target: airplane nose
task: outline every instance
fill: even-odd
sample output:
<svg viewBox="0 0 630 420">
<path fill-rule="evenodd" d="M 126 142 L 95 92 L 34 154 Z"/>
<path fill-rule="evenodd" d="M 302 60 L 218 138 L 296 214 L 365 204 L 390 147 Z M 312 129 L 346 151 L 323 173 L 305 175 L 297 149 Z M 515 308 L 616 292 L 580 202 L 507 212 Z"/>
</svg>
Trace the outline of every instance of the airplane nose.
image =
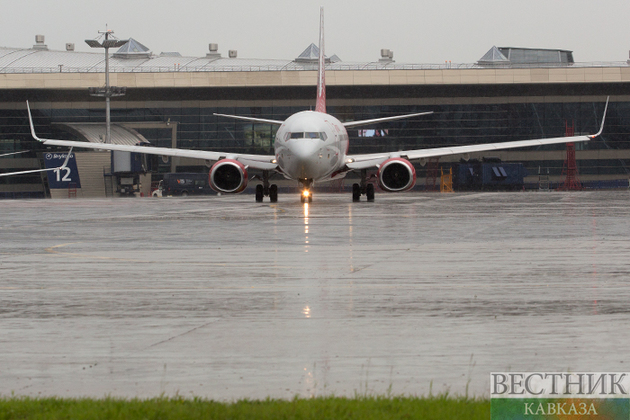
<svg viewBox="0 0 630 420">
<path fill-rule="evenodd" d="M 291 150 L 296 158 L 302 161 L 314 161 L 317 157 L 319 150 L 320 146 L 319 142 L 308 139 L 302 139 L 291 146 Z"/>
<path fill-rule="evenodd" d="M 319 150 L 321 147 L 319 140 L 303 139 L 296 139 L 290 146 L 290 150 L 293 157 L 293 168 L 295 176 L 299 178 L 318 178 L 320 169 L 319 154 Z"/>
</svg>

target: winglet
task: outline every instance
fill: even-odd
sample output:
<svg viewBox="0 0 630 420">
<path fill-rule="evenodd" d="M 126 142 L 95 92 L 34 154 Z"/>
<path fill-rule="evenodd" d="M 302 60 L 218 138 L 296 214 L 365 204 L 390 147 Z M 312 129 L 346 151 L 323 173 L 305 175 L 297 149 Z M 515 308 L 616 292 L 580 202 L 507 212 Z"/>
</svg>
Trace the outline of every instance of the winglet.
<svg viewBox="0 0 630 420">
<path fill-rule="evenodd" d="M 326 113 L 326 100 L 325 77 L 325 65 L 324 42 L 324 10 L 323 5 L 320 9 L 320 29 L 318 71 L 317 99 L 316 104 L 316 111 L 319 112 Z"/>
<path fill-rule="evenodd" d="M 29 104 L 28 100 L 26 101 L 29 118 L 29 121 L 30 125 L 31 133 L 34 139 L 41 142 L 45 142 L 36 135 L 34 127 L 33 121 Z"/>
<path fill-rule="evenodd" d="M 608 95 L 605 107 L 601 124 L 600 129 L 596 134 L 592 135 L 588 135 L 589 138 L 593 139 L 601 135 L 603 131 L 607 112 L 608 104 L 609 106 L 609 101 L 610 97 Z"/>
</svg>

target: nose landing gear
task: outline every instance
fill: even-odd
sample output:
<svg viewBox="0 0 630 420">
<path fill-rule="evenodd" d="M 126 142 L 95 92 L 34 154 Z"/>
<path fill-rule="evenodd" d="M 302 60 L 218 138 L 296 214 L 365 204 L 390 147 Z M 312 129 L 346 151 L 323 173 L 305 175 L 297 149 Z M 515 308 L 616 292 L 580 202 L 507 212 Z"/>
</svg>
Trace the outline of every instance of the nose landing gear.
<svg viewBox="0 0 630 420">
<path fill-rule="evenodd" d="M 301 196 L 301 203 L 311 203 L 312 201 L 312 194 L 310 190 L 305 189 L 305 190 L 302 191 Z"/>
<path fill-rule="evenodd" d="M 299 179 L 301 194 L 300 193 L 301 203 L 311 203 L 312 201 L 312 192 L 313 180 L 311 179 L 305 179 L 304 180 L 300 180 Z"/>
</svg>

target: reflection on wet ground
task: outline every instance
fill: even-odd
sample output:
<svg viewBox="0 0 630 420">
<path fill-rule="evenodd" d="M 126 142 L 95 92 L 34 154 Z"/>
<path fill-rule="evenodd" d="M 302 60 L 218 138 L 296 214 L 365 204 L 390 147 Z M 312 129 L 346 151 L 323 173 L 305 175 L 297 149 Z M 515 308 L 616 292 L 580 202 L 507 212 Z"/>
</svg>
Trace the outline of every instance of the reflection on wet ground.
<svg viewBox="0 0 630 420">
<path fill-rule="evenodd" d="M 490 371 L 627 371 L 630 311 L 630 192 L 610 192 L 478 194 L 418 194 L 378 195 L 376 203 L 351 203 L 349 195 L 319 194 L 309 206 L 287 194 L 276 204 L 255 204 L 252 196 L 173 199 L 30 201 L 0 201 L 0 395 L 92 395 L 153 396 L 161 393 L 224 399 L 370 393 L 422 394 L 446 391 L 488 396 Z"/>
</svg>

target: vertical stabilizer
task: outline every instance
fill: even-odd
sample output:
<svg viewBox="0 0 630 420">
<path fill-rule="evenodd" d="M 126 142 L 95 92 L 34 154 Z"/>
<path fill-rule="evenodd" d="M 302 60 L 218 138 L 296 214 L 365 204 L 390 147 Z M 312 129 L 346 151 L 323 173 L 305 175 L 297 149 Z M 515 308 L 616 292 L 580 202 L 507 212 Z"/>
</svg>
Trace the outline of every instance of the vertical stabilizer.
<svg viewBox="0 0 630 420">
<path fill-rule="evenodd" d="M 326 113 L 326 100 L 325 77 L 325 66 L 324 43 L 324 10 L 322 6 L 320 9 L 320 28 L 319 51 L 319 55 L 317 95 L 316 110 L 318 112 Z"/>
</svg>

